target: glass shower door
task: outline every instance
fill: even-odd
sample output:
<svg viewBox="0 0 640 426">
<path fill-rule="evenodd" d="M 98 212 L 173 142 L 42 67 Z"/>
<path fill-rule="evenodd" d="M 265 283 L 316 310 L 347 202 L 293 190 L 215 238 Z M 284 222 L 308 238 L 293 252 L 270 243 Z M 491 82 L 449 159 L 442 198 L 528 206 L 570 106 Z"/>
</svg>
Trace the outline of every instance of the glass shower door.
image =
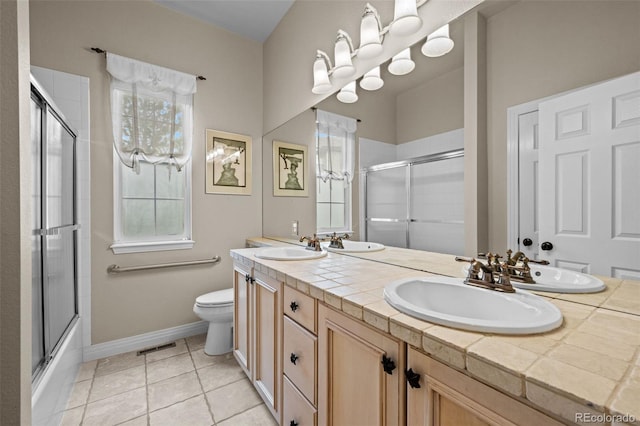
<svg viewBox="0 0 640 426">
<path fill-rule="evenodd" d="M 407 228 L 408 224 L 407 197 L 407 167 L 397 167 L 378 170 L 370 169 L 366 175 L 366 202 L 365 206 L 366 224 L 366 240 L 396 247 L 407 247 Z"/>
<path fill-rule="evenodd" d="M 36 88 L 32 86 L 31 112 L 32 116 L 31 128 L 33 181 L 32 194 L 33 230 L 32 237 L 32 335 L 32 372 L 34 379 L 51 360 L 77 316 L 76 234 L 77 230 L 75 207 L 75 135 Z"/>
</svg>

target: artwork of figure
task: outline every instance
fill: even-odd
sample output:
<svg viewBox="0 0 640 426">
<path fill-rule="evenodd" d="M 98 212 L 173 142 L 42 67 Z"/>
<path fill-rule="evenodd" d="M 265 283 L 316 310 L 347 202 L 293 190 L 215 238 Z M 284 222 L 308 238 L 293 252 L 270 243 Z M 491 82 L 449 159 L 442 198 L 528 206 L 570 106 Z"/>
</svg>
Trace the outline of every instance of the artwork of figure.
<svg viewBox="0 0 640 426">
<path fill-rule="evenodd" d="M 215 184 L 218 185 L 234 186 L 238 186 L 239 182 L 238 178 L 235 176 L 236 170 L 233 166 L 232 168 L 233 163 L 229 162 L 224 164 L 223 165 L 223 170 L 219 179 Z"/>
<path fill-rule="evenodd" d="M 290 162 L 290 171 L 287 176 L 289 177 L 285 183 L 285 189 L 290 189 L 301 190 L 302 188 L 298 180 L 297 171 L 298 165 L 301 160 L 295 157 L 287 157 Z"/>
</svg>

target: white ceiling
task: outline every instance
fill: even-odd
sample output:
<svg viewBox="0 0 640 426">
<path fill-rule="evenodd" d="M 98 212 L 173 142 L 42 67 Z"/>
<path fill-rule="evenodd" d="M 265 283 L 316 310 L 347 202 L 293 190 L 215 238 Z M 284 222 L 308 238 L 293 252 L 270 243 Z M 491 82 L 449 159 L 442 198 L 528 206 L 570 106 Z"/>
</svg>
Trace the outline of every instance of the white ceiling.
<svg viewBox="0 0 640 426">
<path fill-rule="evenodd" d="M 292 5 L 295 0 L 154 0 L 155 2 L 178 12 L 204 21 L 245 37 L 261 42 L 265 41 Z"/>
</svg>

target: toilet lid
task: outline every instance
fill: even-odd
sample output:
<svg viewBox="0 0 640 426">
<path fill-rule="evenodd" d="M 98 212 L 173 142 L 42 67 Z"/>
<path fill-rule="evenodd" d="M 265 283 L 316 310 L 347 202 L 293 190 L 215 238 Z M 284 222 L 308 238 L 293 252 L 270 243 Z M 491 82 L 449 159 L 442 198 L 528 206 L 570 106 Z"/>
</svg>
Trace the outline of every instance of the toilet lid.
<svg viewBox="0 0 640 426">
<path fill-rule="evenodd" d="M 233 303 L 234 293 L 232 288 L 211 292 L 200 296 L 196 298 L 196 304 L 200 306 L 215 306 L 228 305 Z"/>
</svg>

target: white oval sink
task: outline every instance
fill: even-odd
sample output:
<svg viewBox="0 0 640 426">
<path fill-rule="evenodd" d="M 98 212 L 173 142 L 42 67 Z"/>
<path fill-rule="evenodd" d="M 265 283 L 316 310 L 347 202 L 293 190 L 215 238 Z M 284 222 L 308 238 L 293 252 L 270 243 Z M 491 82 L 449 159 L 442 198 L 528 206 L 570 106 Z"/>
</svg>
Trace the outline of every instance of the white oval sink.
<svg viewBox="0 0 640 426">
<path fill-rule="evenodd" d="M 367 242 L 346 240 L 342 240 L 343 245 L 345 249 L 335 248 L 329 247 L 330 242 L 325 242 L 321 243 L 322 248 L 332 252 L 341 253 L 356 253 L 382 251 L 385 247 L 383 244 L 371 242 Z"/>
<path fill-rule="evenodd" d="M 392 306 L 407 315 L 438 324 L 466 330 L 502 334 L 534 334 L 552 330 L 562 325 L 562 315 L 557 307 L 540 297 L 525 291 L 518 290 L 514 293 L 505 293 L 471 286 L 463 283 L 463 279 L 444 277 L 414 278 L 396 281 L 387 285 L 384 290 L 384 298 Z"/>
<path fill-rule="evenodd" d="M 324 250 L 320 251 L 309 250 L 303 247 L 270 247 L 259 249 L 255 254 L 255 256 L 262 259 L 273 260 L 306 260 L 319 258 L 327 255 L 327 251 Z"/>
<path fill-rule="evenodd" d="M 536 283 L 525 283 L 511 280 L 511 286 L 522 289 L 559 293 L 592 293 L 604 290 L 606 286 L 603 281 L 593 276 L 566 269 L 543 265 L 529 264 L 531 271 L 531 275 Z M 469 266 L 468 264 L 463 267 L 463 273 L 467 275 Z"/>
</svg>

